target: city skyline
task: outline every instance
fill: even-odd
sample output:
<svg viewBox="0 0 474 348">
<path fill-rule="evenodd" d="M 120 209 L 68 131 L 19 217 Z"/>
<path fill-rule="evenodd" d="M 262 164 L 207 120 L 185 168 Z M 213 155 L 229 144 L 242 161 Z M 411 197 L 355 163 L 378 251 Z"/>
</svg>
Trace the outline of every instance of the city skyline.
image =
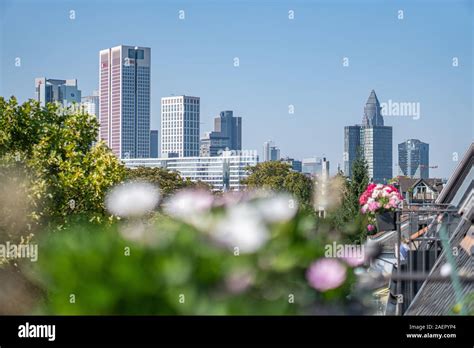
<svg viewBox="0 0 474 348">
<path fill-rule="evenodd" d="M 393 127 L 393 144 L 399 144 L 407 139 L 420 138 L 430 144 L 430 161 L 439 167 L 431 172 L 431 177 L 447 177 L 457 164 L 456 160 L 472 140 L 472 76 L 466 73 L 472 66 L 472 51 L 463 43 L 471 41 L 472 7 L 465 1 L 425 6 L 420 1 L 376 4 L 369 1 L 338 8 L 324 1 L 312 7 L 302 2 L 279 1 L 270 9 L 262 5 L 239 2 L 224 5 L 208 2 L 199 5 L 186 1 L 179 4 L 168 2 L 158 5 L 143 1 L 136 13 L 117 8 L 113 10 L 104 5 L 85 1 L 80 4 L 68 4 L 52 1 L 40 5 L 26 1 L 16 3 L 5 1 L 1 3 L 3 16 L 1 25 L 2 39 L 0 94 L 6 97 L 16 95 L 20 101 L 34 97 L 31 86 L 34 77 L 77 78 L 82 94 L 87 95 L 98 88 L 97 74 L 98 68 L 97 51 L 120 44 L 139 44 L 159 51 L 152 58 L 151 96 L 152 112 L 151 129 L 160 129 L 160 98 L 174 94 L 195 95 L 201 97 L 201 134 L 212 129 L 212 119 L 220 110 L 232 110 L 243 117 L 243 149 L 257 149 L 261 154 L 261 144 L 267 139 L 272 139 L 279 145 L 282 155 L 300 159 L 314 155 L 328 157 L 333 163 L 333 173 L 338 164 L 343 164 L 343 126 L 358 122 L 362 116 L 364 99 L 372 88 L 378 92 L 381 103 L 417 102 L 421 105 L 421 115 L 387 115 L 385 124 Z M 49 41 L 29 31 L 26 22 L 33 20 L 39 15 L 45 16 L 45 30 L 53 26 L 63 40 L 60 49 L 50 49 Z M 99 27 L 128 16 L 142 24 L 138 30 L 124 26 L 107 33 L 100 33 Z M 246 18 L 247 26 L 224 26 L 232 18 Z M 394 176 L 397 172 L 397 146 L 392 146 Z M 442 32 L 437 30 L 440 19 L 448 23 Z M 20 10 L 24 21 L 12 22 Z M 87 43 L 79 44 L 73 38 L 88 38 Z M 403 9 L 405 18 L 397 19 L 398 9 Z M 179 20 L 180 9 L 185 10 L 185 20 Z M 288 18 L 289 9 L 294 9 L 294 20 Z M 69 19 L 72 8 L 76 15 L 75 20 Z M 453 56 L 458 58 L 459 66 L 454 67 Z M 21 66 L 15 66 L 16 58 L 21 58 Z M 327 37 L 321 34 L 328 32 L 335 33 Z"/>
</svg>

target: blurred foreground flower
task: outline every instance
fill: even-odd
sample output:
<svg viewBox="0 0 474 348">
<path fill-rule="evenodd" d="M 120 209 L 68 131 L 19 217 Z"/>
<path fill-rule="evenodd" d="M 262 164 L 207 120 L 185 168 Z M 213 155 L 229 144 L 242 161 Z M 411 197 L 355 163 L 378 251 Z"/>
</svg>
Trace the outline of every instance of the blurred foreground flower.
<svg viewBox="0 0 474 348">
<path fill-rule="evenodd" d="M 208 212 L 212 205 L 213 201 L 213 197 L 211 193 L 207 191 L 203 190 L 182 190 L 177 193 L 170 198 L 165 207 L 165 212 L 171 216 L 179 218 L 185 219 L 191 215 L 200 214 L 206 212 Z"/>
<path fill-rule="evenodd" d="M 112 214 L 121 217 L 137 217 L 142 216 L 154 210 L 158 203 L 160 198 L 159 190 L 152 184 L 141 182 L 129 182 L 115 187 L 110 191 L 106 198 L 106 209 Z"/>
<path fill-rule="evenodd" d="M 307 272 L 306 276 L 310 286 L 320 291 L 325 291 L 336 288 L 343 284 L 346 278 L 346 270 L 345 266 L 335 259 L 328 258 L 324 259 L 320 259 L 311 264 Z"/>
<path fill-rule="evenodd" d="M 153 229 L 153 225 L 146 222 L 137 219 L 126 221 L 121 223 L 118 230 L 120 234 L 124 240 L 131 241 L 139 244 L 143 246 L 153 247 L 157 245 L 159 241 L 158 233 Z"/>
<path fill-rule="evenodd" d="M 236 247 L 239 248 L 239 252 L 248 253 L 255 252 L 263 246 L 269 238 L 269 232 L 258 210 L 250 204 L 246 203 L 237 205 L 229 209 L 224 217 L 219 222 L 212 233 L 213 237 L 222 244 L 232 249 Z"/>
<path fill-rule="evenodd" d="M 298 204 L 293 197 L 288 194 L 274 194 L 266 198 L 259 200 L 257 206 L 264 220 L 271 223 L 278 222 L 284 222 L 289 220 L 293 218 L 297 211 Z"/>
<path fill-rule="evenodd" d="M 288 194 L 278 194 L 261 190 L 242 193 L 229 192 L 217 197 L 213 196 L 209 191 L 192 189 L 180 191 L 168 199 L 164 205 L 164 212 L 170 216 L 193 226 L 202 232 L 207 233 L 220 244 L 230 249 L 238 248 L 239 253 L 253 253 L 262 247 L 269 238 L 269 224 L 289 221 L 295 216 L 298 210 L 298 203 Z"/>
<path fill-rule="evenodd" d="M 366 262 L 366 258 L 364 253 L 362 253 L 362 254 L 350 257 L 344 257 L 343 260 L 346 264 L 352 267 L 357 267 L 362 265 Z"/>
<path fill-rule="evenodd" d="M 213 195 L 208 191 L 200 189 L 189 189 L 179 191 L 167 200 L 164 206 L 164 211 L 170 216 L 181 220 L 199 229 L 205 229 L 210 227 L 211 220 L 207 214 L 209 213 L 213 205 L 214 199 Z"/>
<path fill-rule="evenodd" d="M 254 281 L 254 274 L 247 270 L 237 270 L 228 275 L 225 280 L 226 287 L 229 292 L 233 294 L 239 294 L 244 292 L 251 286 Z"/>
</svg>

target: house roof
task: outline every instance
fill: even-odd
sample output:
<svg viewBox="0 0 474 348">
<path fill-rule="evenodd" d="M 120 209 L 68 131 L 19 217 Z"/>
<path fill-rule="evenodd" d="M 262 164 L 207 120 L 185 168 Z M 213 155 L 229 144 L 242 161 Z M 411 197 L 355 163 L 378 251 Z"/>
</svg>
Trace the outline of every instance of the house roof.
<svg viewBox="0 0 474 348">
<path fill-rule="evenodd" d="M 474 217 L 474 199 L 472 178 L 468 173 L 472 173 L 472 169 L 474 154 L 474 144 L 472 144 L 456 169 L 435 203 L 453 205 L 458 208 L 458 212 L 461 217 L 458 224 L 449 241 L 451 248 L 456 248 L 458 255 L 454 257 L 455 268 L 458 273 L 464 273 L 472 278 L 474 271 L 474 258 L 472 254 L 463 247 L 465 239 L 468 234 L 472 236 L 474 233 L 473 221 Z M 442 266 L 447 263 L 446 250 L 444 250 L 434 265 L 428 277 L 423 284 L 405 313 L 407 315 L 444 315 L 449 314 L 458 301 L 454 288 L 449 278 L 444 281 L 437 281 L 433 280 L 433 276 L 440 276 Z M 463 298 L 469 294 L 474 293 L 474 282 L 463 281 L 458 294 Z M 468 311 L 474 310 L 474 308 L 467 308 Z M 451 253 L 451 249 L 447 250 Z M 474 306 L 471 301 L 471 306 Z"/>
<path fill-rule="evenodd" d="M 398 181 L 401 193 L 402 192 L 407 192 L 410 188 L 412 189 L 419 185 L 419 184 L 423 182 L 424 183 L 428 186 L 434 191 L 436 192 L 440 192 L 443 188 L 443 183 L 442 179 L 436 178 L 411 178 L 402 176 L 398 176 Z"/>
<path fill-rule="evenodd" d="M 474 164 L 474 141 L 468 149 L 459 163 L 455 170 L 453 174 L 449 179 L 444 188 L 441 192 L 436 201 L 436 203 L 440 204 L 445 203 L 451 203 L 451 202 L 464 181 L 471 171 Z M 472 188 L 472 178 L 471 180 L 471 190 Z"/>
</svg>

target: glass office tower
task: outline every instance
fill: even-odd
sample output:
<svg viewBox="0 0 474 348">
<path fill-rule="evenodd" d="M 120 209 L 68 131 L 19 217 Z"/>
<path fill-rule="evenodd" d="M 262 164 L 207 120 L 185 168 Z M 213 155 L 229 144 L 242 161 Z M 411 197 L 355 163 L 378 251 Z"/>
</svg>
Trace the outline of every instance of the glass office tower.
<svg viewBox="0 0 474 348">
<path fill-rule="evenodd" d="M 148 158 L 150 153 L 150 75 L 151 71 L 150 64 L 151 52 L 150 48 L 122 45 L 100 51 L 100 83 L 99 87 L 100 95 L 100 106 L 99 110 L 100 120 L 100 136 L 119 158 Z"/>
</svg>

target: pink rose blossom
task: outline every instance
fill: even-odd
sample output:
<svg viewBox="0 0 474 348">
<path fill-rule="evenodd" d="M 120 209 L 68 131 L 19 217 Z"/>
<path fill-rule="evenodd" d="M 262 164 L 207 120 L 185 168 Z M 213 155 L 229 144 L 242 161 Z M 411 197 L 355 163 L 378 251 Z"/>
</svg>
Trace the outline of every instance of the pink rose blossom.
<svg viewBox="0 0 474 348">
<path fill-rule="evenodd" d="M 346 279 L 346 267 L 337 260 L 335 259 L 327 258 L 325 259 L 320 259 L 312 263 L 308 269 L 306 275 L 307 280 L 310 286 L 320 291 L 325 291 L 336 288 L 342 285 Z"/>
<path fill-rule="evenodd" d="M 381 209 L 390 210 L 398 208 L 403 200 L 403 198 L 395 186 L 391 185 L 376 184 L 372 183 L 367 186 L 367 188 L 365 191 L 359 198 L 359 203 L 362 208 L 361 209 L 362 214 L 367 214 L 371 215 L 378 212 Z"/>
</svg>

